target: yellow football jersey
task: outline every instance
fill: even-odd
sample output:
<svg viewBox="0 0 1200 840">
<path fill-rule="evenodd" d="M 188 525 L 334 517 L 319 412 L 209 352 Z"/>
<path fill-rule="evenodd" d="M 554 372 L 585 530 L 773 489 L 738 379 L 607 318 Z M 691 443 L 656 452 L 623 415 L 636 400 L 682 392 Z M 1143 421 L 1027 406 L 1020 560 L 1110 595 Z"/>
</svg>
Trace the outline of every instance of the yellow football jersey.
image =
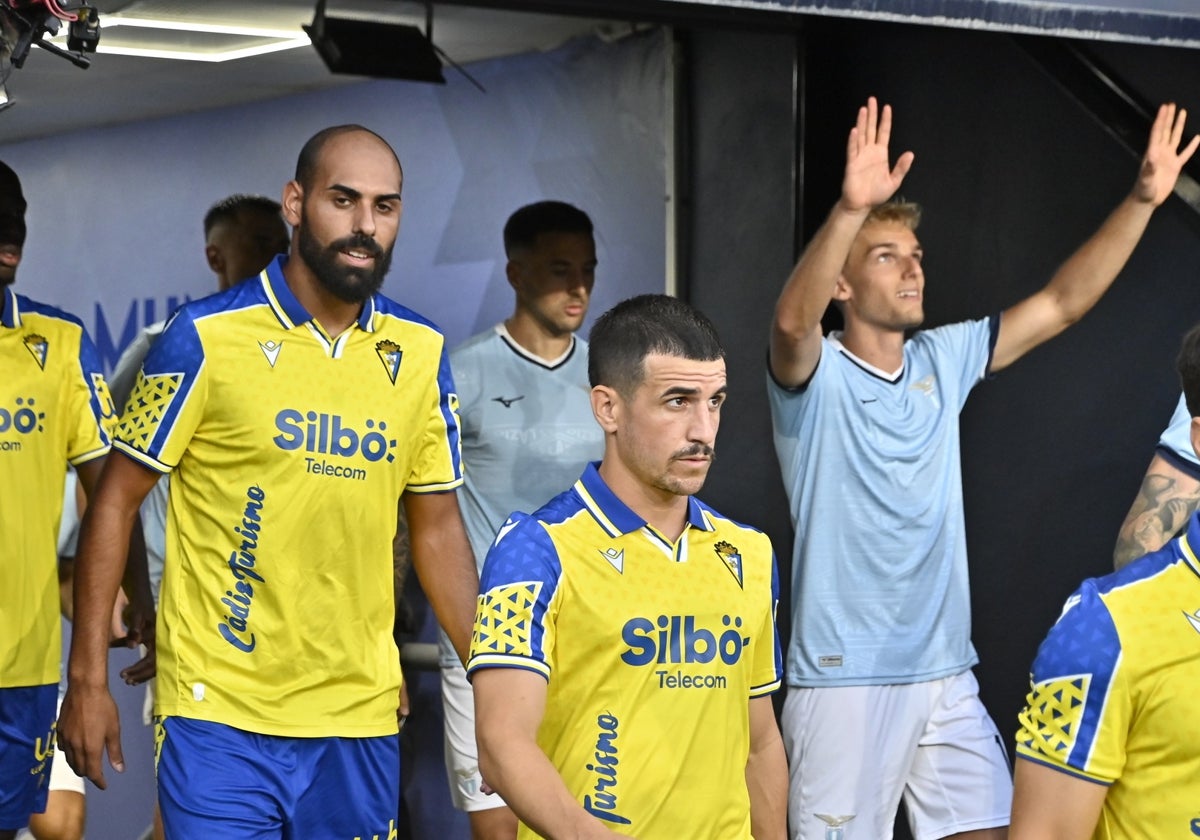
<svg viewBox="0 0 1200 840">
<path fill-rule="evenodd" d="M 591 464 L 576 485 L 531 516 L 517 513 L 503 526 L 485 562 L 468 671 L 491 667 L 530 669 L 548 679 L 547 705 L 537 740 L 582 806 L 617 832 L 646 840 L 679 838 L 732 840 L 751 837 L 745 768 L 749 747 L 748 702 L 781 686 L 782 659 L 774 622 L 778 585 L 772 548 L 764 533 L 728 520 L 691 497 L 687 529 L 676 543 L 671 543 L 617 499 Z M 537 836 L 522 824 L 520 838 Z"/>
<path fill-rule="evenodd" d="M 1087 581 L 1068 600 L 1062 615 L 1040 647 L 1033 666 L 1032 685 L 1017 738 L 1018 755 L 1109 788 L 1094 838 L 1106 840 L 1200 836 L 1200 729 L 1195 724 L 1196 695 L 1200 688 L 1200 563 L 1195 552 L 1200 543 L 1200 516 L 1193 515 L 1185 535 L 1114 574 Z"/>
<path fill-rule="evenodd" d="M 158 713 L 214 721 L 250 731 L 274 735 L 364 737 L 396 733 L 400 671 L 393 635 L 392 543 L 401 493 L 453 490 L 462 480 L 456 401 L 442 334 L 431 322 L 379 295 L 367 301 L 358 322 L 337 338 L 328 337 L 290 292 L 277 259 L 257 278 L 183 308 L 152 347 L 118 426 L 116 448 L 150 468 L 172 472 L 158 631 Z"/>
<path fill-rule="evenodd" d="M 5 567 L 0 644 L 0 688 L 56 684 L 60 675 L 61 631 L 56 547 L 67 463 L 78 465 L 104 455 L 109 449 L 108 429 L 115 420 L 115 411 L 102 375 L 99 357 L 78 318 L 5 289 L 0 289 L 4 306 L 0 319 L 0 487 L 4 488 L 0 512 L 0 553 Z"/>
</svg>

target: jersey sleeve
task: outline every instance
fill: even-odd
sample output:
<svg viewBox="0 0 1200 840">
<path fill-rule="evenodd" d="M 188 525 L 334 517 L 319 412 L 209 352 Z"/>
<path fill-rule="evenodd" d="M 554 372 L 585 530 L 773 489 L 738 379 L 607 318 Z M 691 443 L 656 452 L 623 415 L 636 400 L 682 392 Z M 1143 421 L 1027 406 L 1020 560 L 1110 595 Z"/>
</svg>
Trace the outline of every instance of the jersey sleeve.
<svg viewBox="0 0 1200 840">
<path fill-rule="evenodd" d="M 772 551 L 771 556 L 771 569 L 770 600 L 755 638 L 758 643 L 753 648 L 753 667 L 749 697 L 765 696 L 776 691 L 782 686 L 783 672 L 782 652 L 776 622 L 776 616 L 779 599 L 779 580 L 777 564 Z"/>
<path fill-rule="evenodd" d="M 954 386 L 957 407 L 961 410 L 972 388 L 985 378 L 990 366 L 1000 323 L 999 315 L 988 318 L 949 324 L 919 333 L 916 339 L 926 344 L 932 357 L 934 366 L 939 372 L 939 380 L 942 387 Z"/>
<path fill-rule="evenodd" d="M 207 398 L 207 377 L 203 345 L 195 324 L 186 307 L 179 311 L 147 353 L 117 428 L 115 447 L 122 452 L 150 469 L 166 473 L 177 465 L 202 418 Z"/>
<path fill-rule="evenodd" d="M 1200 460 L 1191 445 L 1190 432 L 1192 418 L 1182 394 L 1167 427 L 1162 433 L 1157 445 L 1157 451 L 1173 464 L 1195 478 L 1200 479 Z"/>
<path fill-rule="evenodd" d="M 72 366 L 72 373 L 68 387 L 68 416 L 73 418 L 67 445 L 67 460 L 73 465 L 79 465 L 106 454 L 112 445 L 110 436 L 116 421 L 116 410 L 103 375 L 98 352 L 84 329 L 80 328 L 79 350 L 76 362 Z"/>
<path fill-rule="evenodd" d="M 436 385 L 436 390 L 431 399 L 425 427 L 407 483 L 407 489 L 418 493 L 441 492 L 454 489 L 463 483 L 463 469 L 458 399 L 448 357 L 444 350 L 440 354 Z"/>
<path fill-rule="evenodd" d="M 1121 774 L 1125 761 L 1125 747 L 1132 707 L 1126 663 L 1114 621 L 1092 582 L 1088 582 L 1068 600 L 1064 612 L 1042 643 L 1035 660 L 1025 709 L 1020 713 L 1016 749 L 1019 756 L 1096 783 L 1111 785 Z"/>
<path fill-rule="evenodd" d="M 534 671 L 549 680 L 551 671 L 550 659 L 555 643 L 556 598 L 561 578 L 561 564 L 552 541 L 538 521 L 525 514 L 514 514 L 500 529 L 484 563 L 467 672 L 489 667 L 519 668 Z"/>
</svg>

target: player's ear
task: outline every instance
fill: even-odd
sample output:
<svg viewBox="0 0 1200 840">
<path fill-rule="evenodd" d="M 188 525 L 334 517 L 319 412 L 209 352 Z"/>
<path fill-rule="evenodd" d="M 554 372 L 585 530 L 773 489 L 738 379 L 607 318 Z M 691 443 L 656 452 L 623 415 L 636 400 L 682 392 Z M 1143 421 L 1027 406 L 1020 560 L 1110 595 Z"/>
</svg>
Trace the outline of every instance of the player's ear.
<svg viewBox="0 0 1200 840">
<path fill-rule="evenodd" d="M 621 402 L 619 394 L 609 386 L 598 385 L 592 388 L 590 395 L 593 413 L 598 423 L 606 434 L 616 432 Z"/>
<path fill-rule="evenodd" d="M 1193 416 L 1190 426 L 1190 440 L 1193 450 L 1200 454 L 1200 418 Z"/>
<path fill-rule="evenodd" d="M 301 222 L 304 193 L 303 187 L 297 180 L 291 180 L 284 187 L 281 204 L 283 216 L 286 222 L 294 228 Z"/>
<path fill-rule="evenodd" d="M 208 265 L 213 272 L 219 275 L 223 275 L 225 267 L 225 262 L 223 256 L 220 251 L 215 245 L 210 244 L 205 246 L 205 254 Z"/>
<path fill-rule="evenodd" d="M 515 260 L 508 260 L 505 269 L 506 277 L 510 286 L 515 290 L 519 290 L 521 267 Z"/>
<path fill-rule="evenodd" d="M 851 298 L 851 288 L 843 273 L 839 273 L 832 296 L 833 300 L 845 301 Z"/>
</svg>

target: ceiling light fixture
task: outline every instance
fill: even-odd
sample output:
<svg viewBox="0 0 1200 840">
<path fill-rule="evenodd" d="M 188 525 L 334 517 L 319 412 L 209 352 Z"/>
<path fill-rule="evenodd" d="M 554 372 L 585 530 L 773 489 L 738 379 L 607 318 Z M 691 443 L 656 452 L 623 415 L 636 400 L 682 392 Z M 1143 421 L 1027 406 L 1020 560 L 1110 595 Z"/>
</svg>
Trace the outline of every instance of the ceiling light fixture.
<svg viewBox="0 0 1200 840">
<path fill-rule="evenodd" d="M 219 63 L 308 46 L 311 42 L 307 36 L 292 29 L 276 29 L 145 18 L 112 16 L 105 17 L 103 27 L 108 39 L 100 43 L 97 53 L 113 55 Z M 119 27 L 170 32 L 186 32 L 263 39 L 267 42 L 225 49 L 217 48 L 205 48 L 172 49 L 168 47 L 145 47 L 128 44 L 113 43 L 112 30 Z"/>
</svg>

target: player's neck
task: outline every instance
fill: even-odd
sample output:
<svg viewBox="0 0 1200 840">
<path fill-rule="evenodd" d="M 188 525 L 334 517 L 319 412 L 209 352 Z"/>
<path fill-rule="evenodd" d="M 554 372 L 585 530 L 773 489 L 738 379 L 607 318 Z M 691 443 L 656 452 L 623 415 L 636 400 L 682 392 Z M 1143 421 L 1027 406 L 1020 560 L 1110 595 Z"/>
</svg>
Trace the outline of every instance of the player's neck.
<svg viewBox="0 0 1200 840">
<path fill-rule="evenodd" d="M 672 542 L 677 541 L 687 525 L 688 507 L 688 497 L 679 495 L 647 485 L 617 464 L 616 459 L 605 457 L 599 468 L 599 474 L 609 488 L 628 508 L 644 520 L 653 528 Z"/>
<path fill-rule="evenodd" d="M 859 323 L 849 322 L 840 337 L 841 344 L 856 357 L 882 371 L 893 372 L 899 370 L 903 364 L 903 349 L 905 336 L 904 331 L 886 330 Z"/>
<path fill-rule="evenodd" d="M 283 273 L 289 288 L 303 307 L 320 325 L 330 338 L 336 338 L 356 321 L 361 313 L 363 304 L 359 302 L 348 302 L 334 295 L 323 286 L 308 266 L 298 259 L 290 259 L 284 266 Z"/>
<path fill-rule="evenodd" d="M 552 333 L 536 320 L 518 309 L 512 316 L 505 320 L 504 324 L 509 336 L 527 352 L 546 361 L 557 359 L 569 350 L 573 339 L 573 333 Z"/>
</svg>

